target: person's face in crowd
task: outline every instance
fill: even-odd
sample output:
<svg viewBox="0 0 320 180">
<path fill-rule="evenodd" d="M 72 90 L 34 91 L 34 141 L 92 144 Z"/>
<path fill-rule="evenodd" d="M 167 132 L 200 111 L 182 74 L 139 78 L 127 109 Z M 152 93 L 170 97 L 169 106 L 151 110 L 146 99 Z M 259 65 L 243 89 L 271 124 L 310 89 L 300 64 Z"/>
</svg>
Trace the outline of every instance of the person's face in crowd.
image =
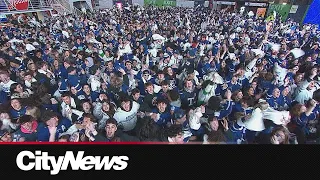
<svg viewBox="0 0 320 180">
<path fill-rule="evenodd" d="M 33 130 L 32 129 L 33 122 L 32 124 L 32 122 L 34 121 L 29 121 L 31 122 L 26 122 L 20 125 L 23 127 L 23 128 L 29 131 Z"/>
<path fill-rule="evenodd" d="M 114 137 L 115 135 L 116 130 L 117 132 L 117 126 L 115 124 L 110 123 L 106 124 L 106 129 L 105 127 L 107 139 L 108 137 L 109 139 Z"/>
<path fill-rule="evenodd" d="M 193 82 L 189 80 L 185 82 L 187 83 L 186 84 L 185 87 L 190 90 L 193 88 Z"/>
<path fill-rule="evenodd" d="M 295 74 L 299 71 L 299 66 L 295 66 L 294 68 L 293 66 L 292 73 Z"/>
<path fill-rule="evenodd" d="M 36 65 L 34 63 L 30 63 L 28 67 L 30 69 L 28 70 L 34 71 L 38 70 L 37 69 Z"/>
<path fill-rule="evenodd" d="M 276 136 L 273 138 L 277 139 L 280 144 L 284 142 L 286 137 L 283 131 L 277 131 L 274 136 Z"/>
<path fill-rule="evenodd" d="M 254 88 L 252 87 L 251 86 L 248 90 L 249 97 L 250 96 L 254 96 Z"/>
<path fill-rule="evenodd" d="M 170 61 L 170 56 L 169 56 L 165 58 L 164 57 L 164 62 L 167 63 L 171 62 Z"/>
<path fill-rule="evenodd" d="M 44 63 L 46 64 L 42 64 L 44 65 L 41 67 L 42 70 L 47 71 L 48 69 L 48 64 Z"/>
<path fill-rule="evenodd" d="M 237 82 L 238 80 L 238 76 L 233 76 L 231 80 L 233 83 Z"/>
<path fill-rule="evenodd" d="M 308 86 L 308 90 L 309 88 L 310 90 L 314 88 L 315 86 L 315 82 L 313 81 L 311 81 Z"/>
<path fill-rule="evenodd" d="M 5 60 L 1 57 L 0 58 L 0 64 L 4 65 L 5 64 Z"/>
<path fill-rule="evenodd" d="M 148 80 L 149 76 L 148 72 L 147 74 L 146 72 L 144 75 L 143 73 L 143 78 L 146 80 Z"/>
<path fill-rule="evenodd" d="M 8 53 L 9 56 L 14 56 L 14 53 L 11 49 Z"/>
<path fill-rule="evenodd" d="M 71 87 L 70 90 L 73 95 L 76 95 L 78 92 L 76 88 L 75 87 Z"/>
<path fill-rule="evenodd" d="M 163 91 L 164 92 L 166 92 L 164 93 L 168 92 L 169 88 L 169 85 L 166 84 L 161 86 Z"/>
<path fill-rule="evenodd" d="M 300 74 L 296 76 L 295 79 L 295 83 L 298 84 L 302 81 L 303 77 L 303 76 L 304 75 Z"/>
<path fill-rule="evenodd" d="M 46 44 L 46 49 L 51 49 L 51 45 L 50 44 Z"/>
<path fill-rule="evenodd" d="M 221 67 L 226 67 L 226 63 L 223 59 L 223 61 L 221 61 Z"/>
<path fill-rule="evenodd" d="M 0 141 L 3 142 L 12 142 L 13 139 L 12 138 L 11 134 L 7 132 L 6 134 L 1 137 Z"/>
<path fill-rule="evenodd" d="M 71 97 L 69 96 L 66 96 L 62 97 L 62 100 L 65 104 L 70 105 L 71 103 Z"/>
<path fill-rule="evenodd" d="M 72 75 L 76 75 L 76 70 L 74 70 L 69 73 L 68 74 Z"/>
<path fill-rule="evenodd" d="M 91 110 L 91 106 L 89 102 L 84 102 L 82 105 L 83 110 L 86 112 L 90 112 Z"/>
<path fill-rule="evenodd" d="M 283 60 L 281 63 L 283 67 L 284 65 L 284 68 L 287 64 L 287 60 Z"/>
<path fill-rule="evenodd" d="M 182 118 L 176 120 L 177 125 L 178 124 L 183 124 L 187 119 L 185 114 Z"/>
<path fill-rule="evenodd" d="M 0 113 L 0 119 L 1 121 L 5 119 L 10 119 L 10 117 L 8 113 Z"/>
<path fill-rule="evenodd" d="M 258 72 L 260 72 L 264 70 L 264 65 L 259 65 L 258 67 L 257 65 Z"/>
<path fill-rule="evenodd" d="M 242 76 L 240 77 L 244 76 L 245 72 L 245 70 L 243 69 L 239 69 L 238 72 L 239 76 Z"/>
<path fill-rule="evenodd" d="M 183 135 L 183 133 L 181 133 L 172 138 L 173 141 L 178 144 L 183 144 L 184 143 L 183 138 L 184 140 Z"/>
<path fill-rule="evenodd" d="M 275 56 L 279 53 L 278 52 L 273 50 L 272 53 L 273 56 Z"/>
<path fill-rule="evenodd" d="M 30 82 L 32 81 L 32 76 L 29 74 L 24 76 L 24 80 Z"/>
<path fill-rule="evenodd" d="M 87 94 L 91 93 L 89 92 L 91 91 L 89 86 L 88 85 L 84 85 L 83 88 L 84 92 Z"/>
<path fill-rule="evenodd" d="M 113 68 L 113 63 L 111 61 L 107 63 L 107 68 L 110 70 L 114 69 Z"/>
<path fill-rule="evenodd" d="M 133 98 L 136 102 L 140 97 L 140 93 L 138 93 L 140 92 L 136 93 L 133 95 Z"/>
<path fill-rule="evenodd" d="M 284 88 L 284 90 L 282 91 L 282 95 L 285 96 L 287 96 L 289 93 L 289 87 L 288 87 Z"/>
<path fill-rule="evenodd" d="M 57 116 L 50 118 L 47 122 L 46 120 L 46 125 L 50 127 L 55 127 L 59 124 L 58 123 L 59 120 Z"/>
<path fill-rule="evenodd" d="M 4 74 L 0 74 L 0 81 L 2 82 L 6 82 L 10 80 L 9 76 L 8 75 L 3 73 Z"/>
<path fill-rule="evenodd" d="M 312 59 L 315 60 L 317 59 L 319 54 L 315 53 L 312 55 Z"/>
<path fill-rule="evenodd" d="M 304 105 L 302 105 L 300 109 L 300 114 L 306 112 L 307 110 L 306 106 Z"/>
<path fill-rule="evenodd" d="M 310 57 L 309 55 L 306 59 L 306 61 L 310 62 L 311 61 L 312 61 L 311 55 Z"/>
<path fill-rule="evenodd" d="M 164 80 L 164 74 L 159 74 L 157 75 L 159 80 Z"/>
<path fill-rule="evenodd" d="M 173 71 L 172 68 L 168 68 L 167 71 L 168 75 L 172 76 L 173 75 Z"/>
<path fill-rule="evenodd" d="M 243 97 L 243 93 L 240 91 L 238 92 L 236 97 L 238 98 L 236 99 L 242 99 Z"/>
<path fill-rule="evenodd" d="M 14 90 L 15 92 L 22 93 L 23 92 L 23 88 L 19 83 Z"/>
<path fill-rule="evenodd" d="M 21 108 L 21 104 L 19 100 L 15 99 L 14 99 L 12 100 L 11 101 L 11 107 L 16 110 L 20 110 Z"/>
<path fill-rule="evenodd" d="M 126 111 L 129 112 L 131 109 L 130 101 L 126 101 L 121 103 L 121 107 Z"/>
<path fill-rule="evenodd" d="M 162 102 L 160 103 L 158 103 L 157 106 L 158 109 L 160 113 L 166 112 L 165 111 L 167 107 L 167 104 Z"/>
<path fill-rule="evenodd" d="M 105 102 L 102 104 L 102 109 L 104 112 L 108 112 L 110 110 L 110 106 L 109 103 Z"/>
<path fill-rule="evenodd" d="M 41 54 L 42 56 L 41 52 L 37 52 L 36 55 L 38 58 L 41 58 Z"/>
<path fill-rule="evenodd" d="M 280 97 L 280 90 L 277 88 L 276 87 L 273 91 L 273 97 L 278 98 Z"/>
<path fill-rule="evenodd" d="M 132 68 L 132 64 L 128 62 L 126 64 L 126 68 L 129 70 L 133 69 Z"/>
<path fill-rule="evenodd" d="M 80 54 L 77 55 L 78 59 L 82 59 L 84 57 Z"/>
<path fill-rule="evenodd" d="M 84 117 L 82 123 L 83 126 L 85 126 L 93 122 L 91 120 L 89 117 Z"/>
<path fill-rule="evenodd" d="M 104 82 L 101 83 L 101 88 L 104 90 L 108 89 L 107 88 L 107 84 Z"/>
<path fill-rule="evenodd" d="M 150 85 L 146 87 L 146 89 L 149 94 L 153 94 L 154 93 L 154 89 L 153 85 Z"/>
<path fill-rule="evenodd" d="M 110 55 L 109 51 L 105 51 L 105 56 L 107 57 L 111 56 Z"/>
<path fill-rule="evenodd" d="M 219 123 L 216 117 L 214 117 L 214 120 L 210 122 L 210 127 L 212 131 L 217 131 L 219 127 Z"/>
<path fill-rule="evenodd" d="M 81 44 L 81 40 L 79 39 L 75 40 L 77 41 L 77 44 Z"/>
<path fill-rule="evenodd" d="M 71 66 L 70 65 L 68 62 L 67 62 L 65 60 L 63 64 L 66 69 Z"/>
<path fill-rule="evenodd" d="M 69 57 L 70 56 L 70 52 L 69 51 L 65 51 L 64 55 L 65 57 Z"/>
</svg>

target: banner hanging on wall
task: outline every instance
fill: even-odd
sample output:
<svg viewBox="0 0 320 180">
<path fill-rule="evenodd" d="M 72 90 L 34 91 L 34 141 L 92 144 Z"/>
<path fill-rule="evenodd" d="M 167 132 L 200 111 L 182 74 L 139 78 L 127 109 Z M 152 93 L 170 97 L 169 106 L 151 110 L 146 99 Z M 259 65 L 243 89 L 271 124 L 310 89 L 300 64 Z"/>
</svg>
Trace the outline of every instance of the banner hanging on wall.
<svg viewBox="0 0 320 180">
<path fill-rule="evenodd" d="M 11 10 L 28 10 L 29 2 L 29 0 L 10 0 L 8 5 L 8 9 Z"/>
<path fill-rule="evenodd" d="M 171 6 L 175 7 L 176 5 L 176 1 L 164 0 L 144 0 L 144 4 L 146 5 L 161 6 Z"/>
</svg>

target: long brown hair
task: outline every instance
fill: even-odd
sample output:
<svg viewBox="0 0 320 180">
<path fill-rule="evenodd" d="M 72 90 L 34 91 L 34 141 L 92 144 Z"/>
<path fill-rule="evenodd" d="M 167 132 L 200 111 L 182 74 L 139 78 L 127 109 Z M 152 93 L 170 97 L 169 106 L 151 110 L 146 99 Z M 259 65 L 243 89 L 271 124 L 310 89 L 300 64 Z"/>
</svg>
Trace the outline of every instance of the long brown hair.
<svg viewBox="0 0 320 180">
<path fill-rule="evenodd" d="M 103 106 L 104 102 L 105 103 L 109 104 L 109 111 L 106 112 L 102 110 L 104 109 L 101 110 L 104 112 L 110 117 L 114 117 L 113 116 L 115 113 L 115 109 L 116 109 L 115 105 L 108 100 L 104 100 L 101 102 Z"/>
<path fill-rule="evenodd" d="M 298 104 L 294 105 L 290 111 L 290 115 L 294 118 L 295 117 L 300 117 L 300 116 L 302 112 L 300 110 L 303 105 L 301 104 Z"/>
<path fill-rule="evenodd" d="M 276 132 L 282 131 L 284 133 L 285 137 L 284 141 L 281 143 L 279 144 L 289 144 L 289 131 L 285 128 L 282 126 L 278 126 L 280 127 L 276 127 L 272 130 L 271 134 L 271 138 L 272 137 L 278 133 Z"/>
</svg>

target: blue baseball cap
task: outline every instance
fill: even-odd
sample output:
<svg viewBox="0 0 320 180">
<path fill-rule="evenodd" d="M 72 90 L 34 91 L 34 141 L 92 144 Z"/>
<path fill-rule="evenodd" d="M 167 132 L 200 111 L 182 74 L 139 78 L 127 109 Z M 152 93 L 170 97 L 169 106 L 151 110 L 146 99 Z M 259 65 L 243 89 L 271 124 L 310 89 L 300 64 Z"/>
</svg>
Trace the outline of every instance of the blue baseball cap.
<svg viewBox="0 0 320 180">
<path fill-rule="evenodd" d="M 173 120 L 177 120 L 182 118 L 182 117 L 186 115 L 184 110 L 180 109 L 179 109 L 174 113 L 173 118 Z"/>
</svg>

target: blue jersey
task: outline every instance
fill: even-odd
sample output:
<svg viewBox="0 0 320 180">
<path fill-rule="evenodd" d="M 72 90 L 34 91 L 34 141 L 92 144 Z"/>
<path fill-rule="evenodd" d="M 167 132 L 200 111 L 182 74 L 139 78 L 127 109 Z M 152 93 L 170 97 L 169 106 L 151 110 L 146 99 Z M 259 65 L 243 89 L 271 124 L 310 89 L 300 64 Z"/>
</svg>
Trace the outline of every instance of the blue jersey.
<svg viewBox="0 0 320 180">
<path fill-rule="evenodd" d="M 167 123 L 170 122 L 171 118 L 171 115 L 169 111 L 167 109 L 165 112 L 161 113 L 159 111 L 157 108 L 155 108 L 151 111 L 154 113 L 159 113 L 160 115 L 160 117 L 156 123 L 158 125 L 163 127 L 166 126 Z"/>
<path fill-rule="evenodd" d="M 61 134 L 67 131 L 68 129 L 72 124 L 70 120 L 65 118 L 62 118 L 59 123 L 56 130 L 55 139 L 57 140 Z M 37 138 L 39 142 L 44 142 L 49 141 L 50 134 L 49 131 L 48 126 L 44 126 L 39 129 Z"/>
<path fill-rule="evenodd" d="M 180 96 L 181 102 L 183 108 L 192 107 L 196 102 L 197 93 L 196 90 L 194 90 L 191 92 L 189 92 L 185 90 L 184 90 L 180 92 Z"/>
</svg>

